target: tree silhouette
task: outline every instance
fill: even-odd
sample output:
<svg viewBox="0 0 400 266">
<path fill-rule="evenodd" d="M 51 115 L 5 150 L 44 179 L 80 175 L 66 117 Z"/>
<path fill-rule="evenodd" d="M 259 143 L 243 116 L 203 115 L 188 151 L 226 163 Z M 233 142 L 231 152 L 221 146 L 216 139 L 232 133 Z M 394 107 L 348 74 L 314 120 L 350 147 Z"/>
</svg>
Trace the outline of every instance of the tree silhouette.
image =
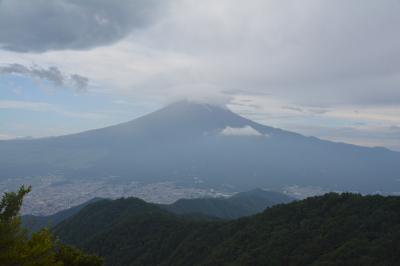
<svg viewBox="0 0 400 266">
<path fill-rule="evenodd" d="M 27 230 L 21 227 L 21 222 L 19 214 L 25 195 L 31 191 L 31 187 L 21 186 L 18 192 L 6 192 L 2 198 L 0 204 L 0 265 L 11 266 L 78 266 L 98 266 L 103 265 L 103 260 L 94 255 L 88 255 L 78 249 L 64 245 L 55 240 L 49 229 L 43 229 L 34 233 L 29 237 Z"/>
</svg>

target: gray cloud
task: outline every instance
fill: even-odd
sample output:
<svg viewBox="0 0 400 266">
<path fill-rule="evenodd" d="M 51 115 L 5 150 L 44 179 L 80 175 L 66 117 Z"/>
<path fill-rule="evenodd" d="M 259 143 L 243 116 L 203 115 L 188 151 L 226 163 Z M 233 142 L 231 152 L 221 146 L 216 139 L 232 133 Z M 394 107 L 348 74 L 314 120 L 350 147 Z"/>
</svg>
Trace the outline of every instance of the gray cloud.
<svg viewBox="0 0 400 266">
<path fill-rule="evenodd" d="M 304 108 L 296 106 L 282 106 L 281 109 L 306 114 L 313 114 L 317 115 L 324 114 L 328 112 L 329 112 L 329 110 L 320 108 Z"/>
<path fill-rule="evenodd" d="M 72 74 L 71 76 L 70 74 L 70 79 L 73 86 L 78 91 L 82 91 L 86 90 L 87 86 L 88 86 L 89 80 L 88 78 L 77 74 Z"/>
<path fill-rule="evenodd" d="M 43 52 L 49 50 L 72 49 L 84 49 L 112 43 L 124 37 L 135 29 L 139 29 L 147 25 L 156 17 L 161 6 L 165 6 L 166 1 L 146 0 L 73 0 L 34 0 L 30 1 L 20 0 L 1 0 L 0 5 L 0 46 L 4 49 L 21 52 Z"/>
<path fill-rule="evenodd" d="M 304 109 L 299 107 L 291 106 L 283 106 L 280 108 L 287 110 L 298 112 L 303 113 L 304 111 Z"/>
<path fill-rule="evenodd" d="M 8 64 L 10 65 L 0 66 L 0 74 L 19 74 L 31 77 L 37 79 L 46 81 L 57 87 L 63 87 L 70 88 L 77 92 L 81 92 L 86 90 L 88 85 L 89 79 L 86 77 L 76 74 L 66 74 L 61 72 L 57 67 L 53 66 L 46 68 L 48 69 L 37 66 L 33 66 L 29 67 L 19 64 Z"/>
<path fill-rule="evenodd" d="M 188 78 L 187 83 L 205 80 L 229 95 L 236 94 L 241 91 L 245 94 L 268 94 L 285 99 L 293 104 L 300 105 L 327 107 L 343 104 L 400 104 L 400 38 L 397 25 L 400 25 L 400 2 L 396 0 L 370 0 L 326 1 L 305 0 L 300 3 L 296 0 L 282 1 L 254 0 L 243 2 L 222 0 L 217 3 L 213 1 L 183 1 L 166 21 L 146 32 L 140 40 L 147 39 L 146 46 L 164 51 L 173 51 L 196 58 L 188 75 L 185 69 L 170 78 L 174 81 Z"/>
</svg>

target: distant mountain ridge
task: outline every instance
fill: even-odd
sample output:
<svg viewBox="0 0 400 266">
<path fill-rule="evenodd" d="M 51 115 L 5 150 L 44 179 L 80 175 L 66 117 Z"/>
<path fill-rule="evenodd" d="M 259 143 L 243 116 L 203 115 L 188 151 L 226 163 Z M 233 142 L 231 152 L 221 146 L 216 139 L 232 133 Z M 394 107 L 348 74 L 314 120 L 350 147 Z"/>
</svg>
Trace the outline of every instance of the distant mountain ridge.
<svg viewBox="0 0 400 266">
<path fill-rule="evenodd" d="M 196 217 L 207 220 L 216 218 L 221 219 L 232 219 L 252 215 L 261 212 L 267 208 L 277 204 L 287 203 L 295 199 L 278 192 L 268 191 L 260 189 L 257 189 L 246 192 L 238 193 L 230 197 L 208 198 L 184 199 L 179 200 L 174 203 L 168 205 L 164 204 L 151 204 L 154 206 L 175 214 Z M 26 215 L 22 216 L 22 225 L 32 231 L 36 231 L 45 227 L 52 227 L 73 216 L 80 212 L 82 209 L 91 204 L 103 200 L 110 201 L 105 199 L 96 198 L 79 205 L 48 216 L 42 216 Z"/>
<path fill-rule="evenodd" d="M 129 122 L 109 127 L 66 136 L 32 140 L 13 140 L 0 142 L 0 179 L 24 176 L 37 176 L 53 174 L 61 175 L 68 179 L 90 179 L 116 177 L 121 180 L 130 180 L 146 183 L 169 181 L 190 186 L 194 185 L 218 189 L 232 188 L 236 191 L 242 191 L 257 187 L 267 187 L 273 190 L 280 190 L 287 185 L 318 186 L 326 190 L 345 191 L 356 191 L 364 193 L 372 193 L 379 191 L 390 193 L 400 192 L 400 153 L 381 148 L 369 148 L 326 141 L 262 125 L 240 116 L 227 109 L 216 106 L 183 101 L 168 106 L 162 109 Z M 201 179 L 202 184 L 194 184 L 193 177 Z M 242 134 L 246 130 L 256 134 Z"/>
<path fill-rule="evenodd" d="M 255 189 L 247 192 L 238 193 L 230 197 L 224 198 L 209 198 L 187 199 L 181 199 L 172 204 L 166 205 L 159 205 L 166 210 L 178 214 L 184 214 L 197 213 L 223 219 L 234 219 L 255 214 L 264 210 L 268 207 L 283 203 L 287 203 L 294 200 L 294 199 L 281 193 L 259 189 Z"/>
<path fill-rule="evenodd" d="M 49 227 L 50 228 L 58 224 L 64 220 L 78 213 L 82 209 L 88 205 L 94 203 L 98 201 L 103 200 L 102 198 L 94 198 L 84 203 L 61 211 L 51 215 L 46 216 L 26 215 L 21 216 L 22 226 L 28 229 L 33 232 L 37 231 L 45 227 Z"/>
<path fill-rule="evenodd" d="M 174 215 L 151 204 L 134 198 L 111 201 L 107 200 L 92 204 L 83 209 L 76 215 L 64 221 L 55 228 L 55 232 L 63 242 L 75 245 L 104 257 L 107 265 L 175 265 L 305 265 L 397 265 L 400 260 L 400 197 L 364 196 L 346 193 L 342 194 L 330 193 L 325 195 L 285 204 L 279 204 L 253 216 L 229 221 L 210 221 L 194 220 L 187 217 Z"/>
</svg>

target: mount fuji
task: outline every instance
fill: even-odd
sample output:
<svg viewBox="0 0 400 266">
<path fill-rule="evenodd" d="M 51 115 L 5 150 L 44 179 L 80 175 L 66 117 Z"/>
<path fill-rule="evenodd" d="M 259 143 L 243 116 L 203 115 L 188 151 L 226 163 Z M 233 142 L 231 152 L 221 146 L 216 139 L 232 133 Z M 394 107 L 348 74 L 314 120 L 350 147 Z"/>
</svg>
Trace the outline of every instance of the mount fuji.
<svg viewBox="0 0 400 266">
<path fill-rule="evenodd" d="M 400 153 L 383 148 L 370 148 L 327 141 L 263 125 L 242 117 L 223 107 L 186 101 L 182 101 L 170 105 L 164 108 L 134 120 L 113 126 L 70 135 L 37 139 L 23 139 L 0 141 L 0 179 L 55 174 L 63 175 L 66 179 L 93 179 L 111 176 L 120 180 L 133 180 L 146 183 L 170 181 L 184 184 L 195 181 L 200 186 L 216 188 L 233 188 L 236 192 L 259 187 L 278 189 L 292 185 L 321 187 L 328 190 L 345 191 L 356 191 L 364 193 L 384 192 L 393 193 L 400 191 Z"/>
</svg>

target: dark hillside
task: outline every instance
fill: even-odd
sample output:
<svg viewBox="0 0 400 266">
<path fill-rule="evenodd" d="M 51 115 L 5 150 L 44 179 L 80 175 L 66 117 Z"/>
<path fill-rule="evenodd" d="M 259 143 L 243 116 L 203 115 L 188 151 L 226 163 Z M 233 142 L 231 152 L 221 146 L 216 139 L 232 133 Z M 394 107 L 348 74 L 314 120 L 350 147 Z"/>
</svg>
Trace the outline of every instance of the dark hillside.
<svg viewBox="0 0 400 266">
<path fill-rule="evenodd" d="M 397 265 L 400 260 L 400 197 L 364 196 L 356 194 L 340 194 L 331 193 L 322 196 L 272 207 L 257 215 L 232 221 L 220 222 L 195 221 L 154 209 L 153 204 L 145 207 L 143 201 L 140 208 L 133 208 L 133 215 L 128 215 L 127 209 L 121 208 L 121 201 L 94 203 L 100 207 L 85 208 L 79 214 L 56 227 L 55 231 L 63 240 L 105 257 L 108 265 L 386 265 Z M 105 223 L 97 220 L 106 218 Z"/>
</svg>

